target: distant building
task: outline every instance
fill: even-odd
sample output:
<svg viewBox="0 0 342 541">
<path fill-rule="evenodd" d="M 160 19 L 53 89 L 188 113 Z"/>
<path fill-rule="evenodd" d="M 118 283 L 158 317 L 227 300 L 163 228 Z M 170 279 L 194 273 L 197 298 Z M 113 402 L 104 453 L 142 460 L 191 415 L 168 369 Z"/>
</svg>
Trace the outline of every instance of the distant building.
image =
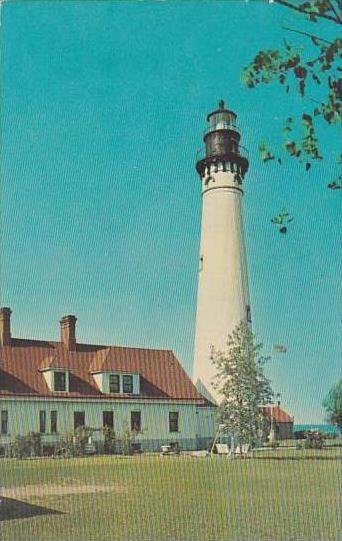
<svg viewBox="0 0 342 541">
<path fill-rule="evenodd" d="M 281 408 L 279 404 L 277 406 L 271 405 L 263 407 L 263 412 L 265 416 L 269 419 L 270 423 L 270 432 L 269 437 L 270 441 L 275 441 L 289 439 L 293 439 L 294 435 L 293 433 L 294 417 L 290 415 Z"/>
<path fill-rule="evenodd" d="M 162 444 L 176 442 L 184 449 L 198 449 L 206 447 L 214 431 L 216 409 L 198 392 L 172 351 L 86 344 L 78 344 L 76 338 L 76 317 L 72 315 L 64 316 L 60 322 L 61 338 L 59 342 L 15 338 L 11 337 L 10 308 L 0 308 L 0 451 L 4 454 L 6 448 L 16 435 L 24 435 L 31 431 L 41 433 L 43 447 L 51 448 L 63 434 L 74 431 L 79 425 L 93 428 L 93 442 L 100 451 L 103 445 L 103 426 L 111 427 L 118 435 L 128 428 L 136 433 L 135 445 L 143 450 L 159 449 Z"/>
</svg>

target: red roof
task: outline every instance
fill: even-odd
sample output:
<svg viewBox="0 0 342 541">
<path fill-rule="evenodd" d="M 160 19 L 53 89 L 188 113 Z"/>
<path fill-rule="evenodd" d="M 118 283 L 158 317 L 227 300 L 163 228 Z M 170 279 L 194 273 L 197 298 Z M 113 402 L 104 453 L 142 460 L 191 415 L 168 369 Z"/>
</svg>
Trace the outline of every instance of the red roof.
<svg viewBox="0 0 342 541">
<path fill-rule="evenodd" d="M 171 350 L 162 350 L 109 346 L 77 344 L 76 351 L 68 351 L 62 343 L 12 338 L 10 346 L 0 347 L 0 396 L 62 396 L 49 390 L 42 370 L 50 368 L 64 368 L 70 370 L 70 393 L 63 393 L 63 397 L 78 398 L 126 398 L 173 399 L 196 401 L 204 403 L 204 398 L 199 394 L 194 385 Z M 92 374 L 101 371 L 115 371 L 136 372 L 140 373 L 140 395 L 102 394 L 98 388 Z"/>
<path fill-rule="evenodd" d="M 263 413 L 267 416 L 271 418 L 273 418 L 274 421 L 278 423 L 288 423 L 293 422 L 294 418 L 278 406 L 274 406 L 270 405 L 271 406 L 264 406 L 263 409 Z"/>
</svg>

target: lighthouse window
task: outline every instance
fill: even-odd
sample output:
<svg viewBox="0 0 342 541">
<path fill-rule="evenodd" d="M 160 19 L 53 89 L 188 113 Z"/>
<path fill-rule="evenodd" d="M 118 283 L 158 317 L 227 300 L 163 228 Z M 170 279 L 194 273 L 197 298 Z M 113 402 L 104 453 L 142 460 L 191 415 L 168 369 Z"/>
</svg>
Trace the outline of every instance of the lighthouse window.
<svg viewBox="0 0 342 541">
<path fill-rule="evenodd" d="M 199 272 L 200 271 L 204 270 L 203 269 L 203 261 L 204 259 L 202 255 L 200 258 Z"/>
</svg>

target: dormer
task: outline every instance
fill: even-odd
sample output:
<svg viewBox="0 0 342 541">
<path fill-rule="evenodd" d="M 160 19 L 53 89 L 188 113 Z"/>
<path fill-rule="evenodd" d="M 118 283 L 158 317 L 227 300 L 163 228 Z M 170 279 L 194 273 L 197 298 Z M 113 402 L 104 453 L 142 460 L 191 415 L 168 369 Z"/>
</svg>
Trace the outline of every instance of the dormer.
<svg viewBox="0 0 342 541">
<path fill-rule="evenodd" d="M 48 367 L 40 369 L 51 392 L 68 393 L 70 388 L 70 382 L 69 384 L 70 376 L 70 369 L 63 367 L 60 368 L 56 367 Z"/>
<path fill-rule="evenodd" d="M 105 394 L 111 394 L 132 395 L 130 394 L 136 395 L 140 394 L 140 374 L 137 372 L 124 372 L 118 371 L 104 370 L 91 373 L 100 391 Z"/>
</svg>

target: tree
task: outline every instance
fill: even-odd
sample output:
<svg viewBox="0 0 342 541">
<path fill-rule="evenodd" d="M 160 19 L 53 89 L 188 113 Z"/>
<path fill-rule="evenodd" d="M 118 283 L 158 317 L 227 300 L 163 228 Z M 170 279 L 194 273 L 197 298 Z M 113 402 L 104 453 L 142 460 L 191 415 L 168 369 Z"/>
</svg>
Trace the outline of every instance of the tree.
<svg viewBox="0 0 342 541">
<path fill-rule="evenodd" d="M 308 172 L 315 161 L 322 160 L 323 156 L 319 148 L 319 140 L 317 129 L 319 123 L 331 126 L 341 121 L 342 103 L 342 81 L 339 75 L 342 67 L 337 63 L 341 58 L 342 47 L 341 30 L 342 19 L 339 0 L 307 0 L 303 2 L 282 0 L 273 0 L 273 2 L 302 15 L 301 22 L 304 18 L 314 25 L 319 25 L 323 35 L 293 28 L 283 27 L 286 32 L 296 33 L 305 39 L 307 45 L 293 45 L 286 38 L 282 49 L 267 49 L 259 51 L 249 65 L 243 68 L 242 79 L 248 88 L 253 88 L 259 85 L 278 82 L 288 96 L 297 91 L 302 98 L 302 112 L 299 120 L 289 116 L 284 120 L 283 130 L 283 151 L 292 158 L 297 158 Z M 276 152 L 265 143 L 260 143 L 259 150 L 261 159 L 265 162 L 277 159 L 281 164 L 284 156 L 276 156 Z M 341 187 L 339 175 L 336 179 L 330 179 L 328 187 L 334 190 Z M 339 156 L 337 162 L 342 163 Z M 333 36 L 330 40 L 325 38 Z"/>
<path fill-rule="evenodd" d="M 323 407 L 326 409 L 328 422 L 337 426 L 342 431 L 342 377 L 332 388 L 323 402 Z"/>
<path fill-rule="evenodd" d="M 273 394 L 270 383 L 264 372 L 264 365 L 268 359 L 260 354 L 263 345 L 256 342 L 254 336 L 247 323 L 242 321 L 227 338 L 227 350 L 223 351 L 213 350 L 212 355 L 213 362 L 217 369 L 215 387 L 222 396 L 223 400 L 220 406 L 220 423 L 224 425 L 225 430 L 231 434 L 242 452 L 242 444 L 251 443 L 260 437 L 263 430 L 263 417 L 261 406 L 271 402 Z"/>
</svg>

